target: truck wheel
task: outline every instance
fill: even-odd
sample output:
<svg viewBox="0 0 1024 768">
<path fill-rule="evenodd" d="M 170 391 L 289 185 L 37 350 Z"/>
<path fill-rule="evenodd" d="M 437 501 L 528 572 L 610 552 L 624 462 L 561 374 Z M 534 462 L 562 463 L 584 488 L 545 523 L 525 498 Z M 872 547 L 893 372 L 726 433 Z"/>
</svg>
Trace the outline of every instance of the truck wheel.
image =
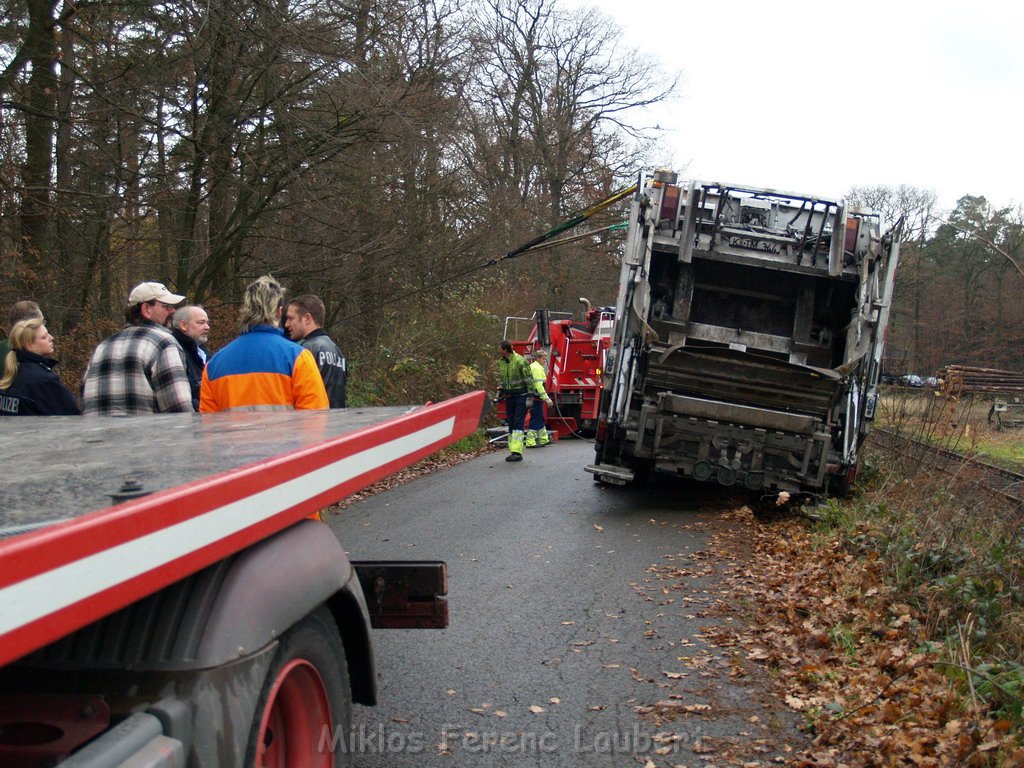
<svg viewBox="0 0 1024 768">
<path fill-rule="evenodd" d="M 282 638 L 262 687 L 248 743 L 246 765 L 262 768 L 278 768 L 284 766 L 307 766 L 311 768 L 330 768 L 352 764 L 348 742 L 351 717 L 351 698 L 346 658 L 338 629 L 329 611 L 322 606 L 289 629 Z"/>
<path fill-rule="evenodd" d="M 851 494 L 853 483 L 853 479 L 856 475 L 857 465 L 855 464 L 848 471 L 841 474 L 828 476 L 826 486 L 828 494 L 838 499 L 843 499 L 848 498 Z"/>
</svg>

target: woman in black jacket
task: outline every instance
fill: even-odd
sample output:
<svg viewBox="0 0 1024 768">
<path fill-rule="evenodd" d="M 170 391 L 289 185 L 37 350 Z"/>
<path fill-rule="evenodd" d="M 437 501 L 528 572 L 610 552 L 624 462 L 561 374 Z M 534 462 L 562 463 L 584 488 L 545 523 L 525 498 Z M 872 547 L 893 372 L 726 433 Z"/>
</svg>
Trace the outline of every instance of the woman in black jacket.
<svg viewBox="0 0 1024 768">
<path fill-rule="evenodd" d="M 0 416 L 21 415 L 79 415 L 81 412 L 73 395 L 52 370 L 58 362 L 52 358 L 54 350 L 53 338 L 48 332 L 42 319 L 34 318 L 17 322 L 12 329 L 9 337 L 10 349 L 3 363 L 3 374 L 0 378 Z"/>
</svg>

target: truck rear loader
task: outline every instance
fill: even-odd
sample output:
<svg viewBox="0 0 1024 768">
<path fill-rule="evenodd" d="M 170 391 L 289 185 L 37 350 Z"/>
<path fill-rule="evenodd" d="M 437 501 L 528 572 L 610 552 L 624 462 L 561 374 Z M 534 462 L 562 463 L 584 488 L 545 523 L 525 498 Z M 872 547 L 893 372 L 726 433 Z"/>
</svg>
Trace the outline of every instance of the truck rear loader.
<svg viewBox="0 0 1024 768">
<path fill-rule="evenodd" d="M 879 217 L 838 200 L 735 184 L 695 181 L 681 187 L 674 173 L 661 171 L 639 181 L 631 202 L 629 226 L 621 267 L 614 329 L 600 407 L 595 462 L 585 468 L 600 481 L 621 484 L 646 478 L 653 470 L 762 492 L 846 492 L 856 473 L 858 449 L 874 417 L 881 360 L 898 255 L 898 236 L 882 232 Z"/>
</svg>

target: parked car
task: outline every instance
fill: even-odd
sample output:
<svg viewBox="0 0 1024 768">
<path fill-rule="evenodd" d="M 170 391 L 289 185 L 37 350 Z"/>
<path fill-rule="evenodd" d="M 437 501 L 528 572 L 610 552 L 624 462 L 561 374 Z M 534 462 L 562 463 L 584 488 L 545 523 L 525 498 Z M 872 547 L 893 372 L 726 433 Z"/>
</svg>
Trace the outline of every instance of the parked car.
<svg viewBox="0 0 1024 768">
<path fill-rule="evenodd" d="M 916 374 L 905 374 L 899 378 L 898 382 L 900 386 L 909 387 L 915 387 L 919 388 L 925 385 L 924 379 L 920 376 Z"/>
</svg>

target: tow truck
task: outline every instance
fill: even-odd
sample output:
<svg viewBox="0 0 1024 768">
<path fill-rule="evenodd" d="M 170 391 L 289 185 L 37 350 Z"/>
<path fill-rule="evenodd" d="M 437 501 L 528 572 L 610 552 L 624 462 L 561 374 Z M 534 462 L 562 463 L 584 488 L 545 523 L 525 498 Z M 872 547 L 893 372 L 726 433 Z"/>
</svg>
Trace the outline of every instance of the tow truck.
<svg viewBox="0 0 1024 768">
<path fill-rule="evenodd" d="M 602 383 L 602 374 L 612 335 L 614 308 L 595 306 L 582 297 L 583 319 L 574 318 L 573 313 L 539 309 L 530 317 L 506 317 L 504 337 L 510 341 L 515 352 L 530 358 L 535 350 L 542 349 L 547 352 L 549 361 L 545 390 L 553 402 L 551 406 L 545 406 L 545 424 L 560 439 L 576 436 L 594 437 Z M 504 422 L 506 417 L 503 400 L 498 402 L 497 417 Z"/>
<path fill-rule="evenodd" d="M 444 563 L 350 562 L 341 543 L 318 517 L 322 509 L 477 430 L 486 394 L 475 392 L 414 409 L 388 407 L 307 412 L 172 414 L 127 418 L 33 417 L 0 420 L 0 437 L 8 460 L 0 489 L 0 764 L 6 768 L 130 766 L 212 768 L 291 765 L 320 766 L 348 765 L 352 757 L 347 746 L 352 702 L 373 706 L 378 699 L 371 627 L 437 627 L 447 625 L 446 576 Z"/>
</svg>

